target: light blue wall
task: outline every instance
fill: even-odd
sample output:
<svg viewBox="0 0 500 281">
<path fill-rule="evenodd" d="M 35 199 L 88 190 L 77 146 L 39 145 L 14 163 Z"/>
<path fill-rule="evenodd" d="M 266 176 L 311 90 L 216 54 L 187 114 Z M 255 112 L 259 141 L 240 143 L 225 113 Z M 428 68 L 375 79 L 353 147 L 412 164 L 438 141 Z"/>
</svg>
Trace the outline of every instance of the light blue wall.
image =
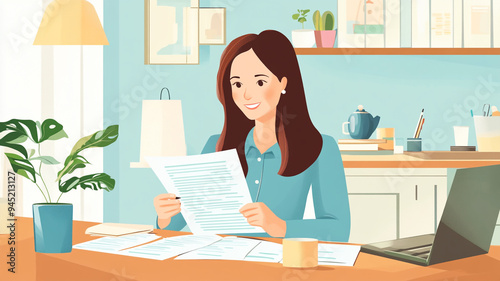
<svg viewBox="0 0 500 281">
<path fill-rule="evenodd" d="M 425 108 L 426 121 L 421 136 L 424 140 L 424 150 L 448 150 L 453 143 L 453 125 L 459 124 L 473 126 L 469 111 L 473 109 L 479 114 L 483 103 L 500 104 L 500 56 L 298 56 L 304 82 L 309 110 L 314 123 L 322 133 L 331 135 L 337 139 L 342 138 L 341 125 L 356 108 L 358 104 L 363 104 L 368 111 L 381 117 L 380 127 L 394 127 L 398 138 L 409 137 L 413 134 L 420 111 Z M 216 77 L 220 56 L 225 46 L 200 46 L 200 64 L 192 66 L 144 66 L 144 0 L 127 1 L 107 0 L 105 4 L 104 27 L 111 45 L 104 47 L 104 107 L 105 125 L 120 124 L 120 135 L 117 143 L 105 149 L 105 171 L 117 179 L 117 187 L 113 192 L 105 194 L 105 221 L 114 221 L 134 223 L 153 223 L 155 216 L 153 197 L 165 191 L 151 169 L 131 169 L 128 164 L 139 160 L 141 105 L 142 99 L 157 99 L 161 88 L 165 86 L 169 88 L 174 99 L 181 99 L 182 103 L 188 154 L 199 154 L 208 136 L 221 132 L 223 113 L 215 93 Z M 301 27 L 290 18 L 296 9 L 331 10 L 336 14 L 337 1 L 306 1 L 290 0 L 286 1 L 200 0 L 201 6 L 227 7 L 227 42 L 245 33 L 256 33 L 268 29 L 276 29 L 291 38 L 291 31 Z M 313 28 L 312 11 L 305 28 Z M 475 145 L 474 135 L 471 131 L 470 144 Z M 158 82 L 154 87 L 146 87 L 152 82 Z M 464 111 L 463 116 L 454 111 Z M 491 80 L 493 84 L 481 82 Z"/>
</svg>

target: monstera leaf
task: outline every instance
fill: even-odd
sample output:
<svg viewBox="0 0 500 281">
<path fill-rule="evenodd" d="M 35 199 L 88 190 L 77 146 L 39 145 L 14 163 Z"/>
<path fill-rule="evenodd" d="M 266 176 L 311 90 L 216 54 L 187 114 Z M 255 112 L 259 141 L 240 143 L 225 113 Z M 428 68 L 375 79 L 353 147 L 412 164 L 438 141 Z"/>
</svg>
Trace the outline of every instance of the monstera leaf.
<svg viewBox="0 0 500 281">
<path fill-rule="evenodd" d="M 6 131 L 10 132 L 1 139 L 1 140 L 5 142 L 12 143 L 21 143 L 25 141 L 28 137 L 32 139 L 35 143 L 40 143 L 48 139 L 51 140 L 56 140 L 67 136 L 63 129 L 62 125 L 53 119 L 47 119 L 41 124 L 37 122 L 30 120 L 26 120 L 12 119 L 6 122 L 0 122 L 0 133 Z"/>
<path fill-rule="evenodd" d="M 104 173 L 99 173 L 97 174 L 93 174 L 84 176 L 80 178 L 76 177 L 73 177 L 64 182 L 59 184 L 59 190 L 64 193 L 68 192 L 72 189 L 76 189 L 80 187 L 84 189 L 90 188 L 94 190 L 105 189 L 103 190 L 109 191 L 113 190 L 115 185 L 115 180 L 108 175 Z"/>
<path fill-rule="evenodd" d="M 35 170 L 31 163 L 27 160 L 18 155 L 10 153 L 5 153 L 11 165 L 14 172 L 28 179 L 33 182 L 36 182 Z"/>
<path fill-rule="evenodd" d="M 71 173 L 77 169 L 86 167 L 87 164 L 91 164 L 86 160 L 87 159 L 77 154 L 85 149 L 93 147 L 104 147 L 109 145 L 116 141 L 118 134 L 118 125 L 112 125 L 103 130 L 82 138 L 76 143 L 72 150 L 70 155 L 66 159 L 64 168 L 58 172 L 58 176 L 56 181 L 60 181 L 63 176 Z"/>
<path fill-rule="evenodd" d="M 105 129 L 106 130 L 99 131 L 91 135 L 82 138 L 76 143 L 71 152 L 71 155 L 76 155 L 81 151 L 88 148 L 93 147 L 104 147 L 109 145 L 116 141 L 118 134 L 118 125 L 112 125 Z"/>
<path fill-rule="evenodd" d="M 68 137 L 64 130 L 62 125 L 53 119 L 46 119 L 41 125 L 41 138 L 40 136 L 39 143 L 40 143 L 46 140 L 57 140 L 65 137 L 67 138 Z"/>
<path fill-rule="evenodd" d="M 57 182 L 61 179 L 63 175 L 73 173 L 76 169 L 81 168 L 85 168 L 87 164 L 91 164 L 82 156 L 78 155 L 73 159 L 69 158 L 71 157 L 66 158 L 65 165 L 65 166 L 62 170 L 58 172 L 58 176 L 56 180 Z"/>
</svg>

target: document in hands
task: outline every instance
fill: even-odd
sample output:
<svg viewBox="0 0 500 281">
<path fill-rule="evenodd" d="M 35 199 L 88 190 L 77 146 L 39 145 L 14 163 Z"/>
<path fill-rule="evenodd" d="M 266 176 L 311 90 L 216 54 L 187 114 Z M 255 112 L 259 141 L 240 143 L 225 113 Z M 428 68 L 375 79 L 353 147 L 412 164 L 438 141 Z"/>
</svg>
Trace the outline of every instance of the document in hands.
<svg viewBox="0 0 500 281">
<path fill-rule="evenodd" d="M 169 193 L 173 193 L 181 198 L 181 212 L 191 231 L 195 234 L 219 234 L 242 233 L 254 233 L 265 232 L 262 228 L 249 225 L 246 219 L 239 211 L 242 206 L 252 202 L 240 162 L 236 150 L 230 150 L 200 155 L 171 157 L 145 157 L 148 163 Z"/>
</svg>

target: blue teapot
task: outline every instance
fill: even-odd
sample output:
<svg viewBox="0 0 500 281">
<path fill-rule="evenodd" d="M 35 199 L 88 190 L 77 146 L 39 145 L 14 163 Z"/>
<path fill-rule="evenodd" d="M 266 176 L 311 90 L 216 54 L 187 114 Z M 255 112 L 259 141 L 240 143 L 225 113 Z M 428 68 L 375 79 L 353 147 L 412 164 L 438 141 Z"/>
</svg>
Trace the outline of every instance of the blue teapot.
<svg viewBox="0 0 500 281">
<path fill-rule="evenodd" d="M 372 134 L 378 126 L 380 120 L 380 116 L 373 117 L 369 112 L 365 111 L 362 105 L 359 105 L 357 110 L 349 116 L 348 121 L 342 124 L 342 130 L 344 135 L 350 135 L 354 139 L 369 139 Z M 348 133 L 345 129 L 346 125 L 348 125 Z"/>
</svg>

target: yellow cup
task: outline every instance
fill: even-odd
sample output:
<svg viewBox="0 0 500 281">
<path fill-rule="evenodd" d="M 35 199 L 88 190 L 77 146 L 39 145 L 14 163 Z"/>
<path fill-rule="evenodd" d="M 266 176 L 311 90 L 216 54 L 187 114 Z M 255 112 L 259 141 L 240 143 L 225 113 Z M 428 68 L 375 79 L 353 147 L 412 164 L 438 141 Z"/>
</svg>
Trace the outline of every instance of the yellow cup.
<svg viewBox="0 0 500 281">
<path fill-rule="evenodd" d="M 287 267 L 302 268 L 307 268 L 316 267 L 318 264 L 318 240 L 310 238 L 290 238 L 286 239 L 283 239 L 283 266 Z"/>
</svg>

